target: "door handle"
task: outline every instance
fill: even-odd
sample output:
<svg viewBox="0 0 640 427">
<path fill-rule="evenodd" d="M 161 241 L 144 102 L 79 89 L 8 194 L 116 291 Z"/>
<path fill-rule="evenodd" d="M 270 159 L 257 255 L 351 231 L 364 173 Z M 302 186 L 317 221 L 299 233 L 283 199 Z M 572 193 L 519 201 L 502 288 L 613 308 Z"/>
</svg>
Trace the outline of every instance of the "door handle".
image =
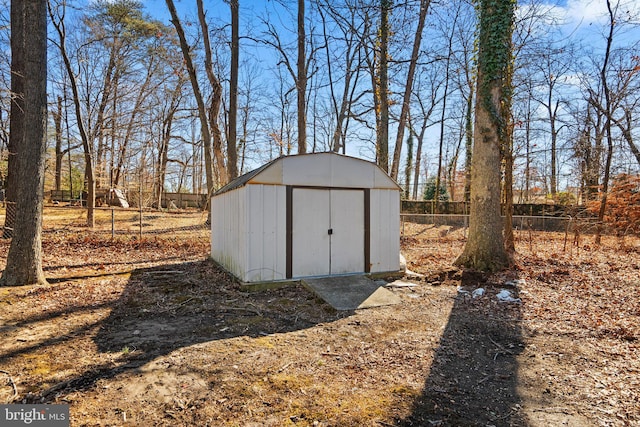
<svg viewBox="0 0 640 427">
<path fill-rule="evenodd" d="M 331 229 L 328 229 L 328 234 L 331 235 L 333 234 L 333 229 L 329 228 Z"/>
</svg>

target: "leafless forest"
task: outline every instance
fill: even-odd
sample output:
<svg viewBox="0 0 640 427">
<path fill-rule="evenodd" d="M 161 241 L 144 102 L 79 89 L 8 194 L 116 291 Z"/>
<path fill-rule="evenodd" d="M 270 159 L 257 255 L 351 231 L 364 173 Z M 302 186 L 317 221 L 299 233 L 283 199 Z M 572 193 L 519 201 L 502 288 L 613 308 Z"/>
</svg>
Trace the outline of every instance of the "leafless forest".
<svg viewBox="0 0 640 427">
<path fill-rule="evenodd" d="M 49 127 L 46 190 L 68 190 L 76 196 L 95 187 L 95 195 L 113 188 L 126 192 L 137 203 L 145 193 L 143 204 L 157 206 L 164 191 L 203 193 L 275 157 L 295 153 L 333 150 L 376 161 L 406 188 L 406 198 L 462 200 L 465 196 L 474 106 L 476 16 L 473 5 L 466 1 L 432 2 L 428 0 L 367 2 L 363 0 L 290 2 L 200 1 L 163 2 L 51 0 L 49 4 Z M 603 1 L 570 1 L 562 5 L 536 0 L 518 2 L 513 38 L 513 106 L 514 200 L 522 202 L 551 200 L 566 204 L 598 199 L 620 173 L 636 174 L 640 165 L 637 142 L 640 107 L 639 11 L 637 1 L 612 0 L 610 12 Z M 0 158 L 7 160 L 10 95 L 9 1 L 3 0 L 0 17 Z"/>
</svg>

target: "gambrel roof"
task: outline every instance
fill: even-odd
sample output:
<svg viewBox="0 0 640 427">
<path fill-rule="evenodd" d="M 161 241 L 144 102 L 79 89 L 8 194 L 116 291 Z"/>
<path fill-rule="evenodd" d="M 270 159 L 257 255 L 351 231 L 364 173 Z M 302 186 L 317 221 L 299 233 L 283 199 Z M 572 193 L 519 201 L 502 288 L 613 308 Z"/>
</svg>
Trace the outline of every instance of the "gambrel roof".
<svg viewBox="0 0 640 427">
<path fill-rule="evenodd" d="M 356 188 L 400 189 L 399 185 L 383 170 L 373 162 L 332 152 L 305 154 L 280 157 L 235 179 L 218 190 L 214 196 L 251 184 L 289 185 L 315 187 Z"/>
</svg>

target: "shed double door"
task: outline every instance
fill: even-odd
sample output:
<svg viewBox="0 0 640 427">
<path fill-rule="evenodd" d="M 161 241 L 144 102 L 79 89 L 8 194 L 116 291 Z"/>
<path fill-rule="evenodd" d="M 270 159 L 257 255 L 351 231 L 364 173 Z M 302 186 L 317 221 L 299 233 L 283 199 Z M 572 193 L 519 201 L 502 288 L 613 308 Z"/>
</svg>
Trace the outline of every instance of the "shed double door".
<svg viewBox="0 0 640 427">
<path fill-rule="evenodd" d="M 325 275 L 334 275 L 365 272 L 365 203 L 363 190 L 294 188 L 292 194 L 292 269 L 293 277 L 299 277 Z"/>
</svg>

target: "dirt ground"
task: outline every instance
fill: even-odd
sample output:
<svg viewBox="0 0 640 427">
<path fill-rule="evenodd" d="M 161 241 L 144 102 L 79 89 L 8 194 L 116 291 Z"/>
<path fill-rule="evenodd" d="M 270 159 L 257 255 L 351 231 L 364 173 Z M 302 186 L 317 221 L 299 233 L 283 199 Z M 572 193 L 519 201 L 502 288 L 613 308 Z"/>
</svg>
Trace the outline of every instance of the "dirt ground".
<svg viewBox="0 0 640 427">
<path fill-rule="evenodd" d="M 405 279 L 414 286 L 390 287 L 403 301 L 398 305 L 338 313 L 299 285 L 246 294 L 235 281 L 208 260 L 209 244 L 206 233 L 193 234 L 190 238 L 117 237 L 73 231 L 47 231 L 44 236 L 45 266 L 50 285 L 0 289 L 0 403 L 69 403 L 72 426 L 635 426 L 640 424 L 640 238 L 605 238 L 601 247 L 585 236 L 576 246 L 561 233 L 517 233 L 517 268 L 491 276 L 455 269 L 451 264 L 464 246 L 464 230 L 405 223 L 402 247 L 409 269 L 418 274 Z M 508 289 L 516 302 L 499 302 L 497 293 Z M 0 268 L 4 264 L 9 242 L 0 240 Z M 472 292 L 483 287 L 485 294 L 474 298 Z"/>
</svg>

